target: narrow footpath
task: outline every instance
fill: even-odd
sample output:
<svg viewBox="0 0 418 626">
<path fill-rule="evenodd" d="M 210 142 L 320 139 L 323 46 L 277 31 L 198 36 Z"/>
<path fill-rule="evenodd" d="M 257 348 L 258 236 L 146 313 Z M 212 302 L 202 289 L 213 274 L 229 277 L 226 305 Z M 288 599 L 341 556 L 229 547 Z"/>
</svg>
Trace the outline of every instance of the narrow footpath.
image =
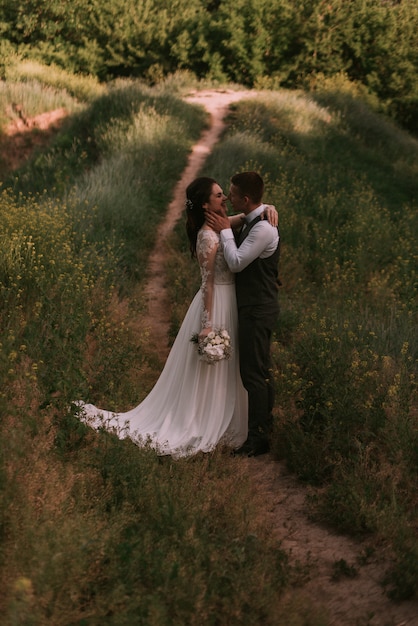
<svg viewBox="0 0 418 626">
<path fill-rule="evenodd" d="M 147 302 L 147 314 L 143 322 L 146 327 L 150 329 L 150 334 L 153 338 L 156 350 L 160 359 L 164 362 L 169 352 L 168 339 L 168 331 L 170 320 L 170 304 L 165 283 L 164 269 L 166 260 L 167 248 L 167 240 L 175 225 L 183 213 L 187 186 L 193 179 L 197 177 L 206 159 L 218 140 L 224 128 L 224 119 L 229 105 L 247 96 L 251 97 L 251 92 L 236 91 L 203 91 L 190 94 L 185 100 L 192 103 L 203 104 L 210 116 L 210 127 L 203 132 L 199 142 L 193 146 L 187 165 L 175 188 L 172 200 L 168 208 L 165 218 L 157 230 L 156 240 L 157 244 L 150 255 L 147 273 L 147 280 L 144 290 L 144 295 Z"/>
</svg>

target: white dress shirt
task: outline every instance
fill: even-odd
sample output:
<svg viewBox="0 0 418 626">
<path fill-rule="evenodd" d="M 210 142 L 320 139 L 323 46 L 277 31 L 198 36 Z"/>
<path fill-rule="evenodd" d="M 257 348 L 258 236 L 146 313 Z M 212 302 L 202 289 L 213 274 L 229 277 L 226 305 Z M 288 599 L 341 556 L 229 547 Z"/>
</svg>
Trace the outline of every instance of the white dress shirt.
<svg viewBox="0 0 418 626">
<path fill-rule="evenodd" d="M 236 244 L 233 232 L 231 228 L 225 229 L 220 232 L 220 238 L 224 256 L 230 270 L 235 273 L 241 271 L 257 258 L 267 258 L 273 254 L 277 248 L 279 240 L 278 229 L 272 226 L 268 221 L 263 219 L 258 222 L 251 229 L 248 235 L 238 248 Z M 251 222 L 265 210 L 265 205 L 262 204 L 248 214 L 245 218 L 247 225 Z"/>
</svg>

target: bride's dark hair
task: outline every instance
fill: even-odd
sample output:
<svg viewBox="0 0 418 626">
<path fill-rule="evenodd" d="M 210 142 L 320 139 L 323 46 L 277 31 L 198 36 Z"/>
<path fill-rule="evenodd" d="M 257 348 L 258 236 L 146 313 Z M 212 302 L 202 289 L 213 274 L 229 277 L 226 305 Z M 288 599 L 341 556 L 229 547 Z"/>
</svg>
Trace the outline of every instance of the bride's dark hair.
<svg viewBox="0 0 418 626">
<path fill-rule="evenodd" d="M 209 201 L 213 186 L 218 181 L 209 177 L 199 177 L 189 184 L 186 190 L 186 230 L 189 241 L 189 245 L 192 258 L 196 257 L 196 251 L 197 235 L 205 220 L 203 205 Z"/>
</svg>

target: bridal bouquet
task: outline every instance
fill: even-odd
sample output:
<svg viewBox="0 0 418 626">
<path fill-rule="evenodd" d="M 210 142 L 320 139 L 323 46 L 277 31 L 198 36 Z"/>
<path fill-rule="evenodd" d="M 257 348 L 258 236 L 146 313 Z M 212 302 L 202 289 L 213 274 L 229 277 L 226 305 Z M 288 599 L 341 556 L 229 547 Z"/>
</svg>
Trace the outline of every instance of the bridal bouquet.
<svg viewBox="0 0 418 626">
<path fill-rule="evenodd" d="M 218 361 L 229 358 L 231 356 L 232 350 L 229 333 L 224 329 L 219 329 L 210 332 L 205 338 L 204 340 L 199 342 L 198 333 L 194 333 L 192 336 L 191 341 L 198 345 L 198 352 L 202 359 L 208 363 L 213 364 Z"/>
</svg>

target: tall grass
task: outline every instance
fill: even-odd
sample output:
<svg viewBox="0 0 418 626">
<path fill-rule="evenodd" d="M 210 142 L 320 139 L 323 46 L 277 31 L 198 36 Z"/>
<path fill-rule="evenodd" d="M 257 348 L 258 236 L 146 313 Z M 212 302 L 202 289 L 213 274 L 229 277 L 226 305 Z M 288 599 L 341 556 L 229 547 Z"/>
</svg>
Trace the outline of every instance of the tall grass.
<svg viewBox="0 0 418 626">
<path fill-rule="evenodd" d="M 68 93 L 52 88 L 47 88 L 39 82 L 34 81 L 22 83 L 21 82 L 11 83 L 1 81 L 0 84 L 0 106 L 2 113 L 2 125 L 11 120 L 20 118 L 15 107 L 27 118 L 55 109 L 64 108 L 71 112 L 75 111 L 80 108 L 80 104 L 72 98 Z"/>
<path fill-rule="evenodd" d="M 26 167 L 6 180 L 4 184 L 18 194 L 40 193 L 44 190 L 67 201 L 79 215 L 76 226 L 91 240 L 114 239 L 120 249 L 120 271 L 141 278 L 147 257 L 154 242 L 155 228 L 171 198 L 173 187 L 186 163 L 188 151 L 192 141 L 196 140 L 206 118 L 200 109 L 191 107 L 161 89 L 153 90 L 140 84 L 127 81 L 117 81 L 80 113 L 75 114 L 48 150 L 38 155 L 28 163 Z M 88 215 L 87 221 L 81 216 Z"/>
<path fill-rule="evenodd" d="M 93 100 L 105 91 L 105 87 L 92 77 L 74 75 L 54 66 L 45 66 L 32 61 L 24 61 L 12 56 L 5 65 L 4 80 L 0 81 L 0 129 L 8 123 L 16 119 L 21 115 L 25 118 L 30 118 L 39 114 L 61 108 L 65 108 L 68 113 L 72 114 L 83 109 L 85 103 Z"/>
<path fill-rule="evenodd" d="M 24 310 L 36 311 L 22 329 L 13 330 L 12 354 L 16 352 L 15 342 L 25 346 L 28 334 L 33 339 L 31 358 L 38 364 L 40 357 L 36 345 L 43 354 L 42 377 L 42 393 L 47 395 L 62 390 L 71 372 L 78 373 L 78 381 L 86 377 L 84 371 L 72 361 L 71 354 L 76 360 L 85 349 L 85 336 L 91 326 L 93 331 L 84 363 L 89 368 L 91 389 L 104 387 L 114 402 L 125 396 L 124 402 L 133 402 L 123 372 L 132 370 L 132 361 L 143 363 L 137 349 L 130 348 L 129 309 L 118 304 L 118 292 L 124 289 L 131 290 L 133 279 L 143 280 L 147 257 L 154 242 L 156 227 L 170 201 L 173 188 L 185 164 L 190 146 L 205 121 L 202 112 L 168 95 L 158 95 L 138 84 L 126 82 L 114 85 L 81 113 L 77 113 L 48 150 L 37 156 L 4 184 L 7 189 L 2 196 L 3 284 L 3 303 L 9 323 L 13 328 L 15 317 L 7 307 L 19 308 L 22 297 Z M 131 306 L 141 307 L 140 298 L 131 298 Z M 62 354 L 62 362 L 58 367 L 55 356 Z M 119 396 L 115 376 L 123 388 Z M 145 331 L 140 342 L 148 340 Z M 100 292 L 108 295 L 103 301 Z"/>
<path fill-rule="evenodd" d="M 272 617 L 287 576 L 287 559 L 277 543 L 270 539 L 254 511 L 254 498 L 244 477 L 229 457 L 212 455 L 178 463 L 167 460 L 161 462 L 153 451 L 142 450 L 104 435 L 93 440 L 90 433 L 79 432 L 76 455 L 72 449 L 72 462 L 63 463 L 50 452 L 57 449 L 50 427 L 39 429 L 35 437 L 21 428 L 27 439 L 19 447 L 26 452 L 20 466 L 27 474 L 13 477 L 15 511 L 11 518 L 20 528 L 7 528 L 8 541 L 4 542 L 2 588 L 5 599 L 2 608 L 8 624 L 143 624 L 156 625 L 213 623 L 215 616 L 230 623 L 276 623 Z M 264 582 L 252 597 L 254 576 Z M 5 449 L 10 452 L 10 438 Z M 221 480 L 224 492 L 217 487 Z M 265 558 L 271 566 L 265 568 Z"/>
<path fill-rule="evenodd" d="M 81 102 L 89 102 L 105 91 L 106 87 L 100 83 L 96 77 L 77 74 L 73 74 L 53 64 L 47 66 L 32 60 L 24 60 L 16 57 L 11 59 L 5 69 L 5 78 L 7 83 L 14 84 L 19 84 L 23 87 L 26 84 L 39 84 L 48 88 L 46 91 L 53 90 L 61 94 L 61 97 L 68 95 Z"/>
</svg>

